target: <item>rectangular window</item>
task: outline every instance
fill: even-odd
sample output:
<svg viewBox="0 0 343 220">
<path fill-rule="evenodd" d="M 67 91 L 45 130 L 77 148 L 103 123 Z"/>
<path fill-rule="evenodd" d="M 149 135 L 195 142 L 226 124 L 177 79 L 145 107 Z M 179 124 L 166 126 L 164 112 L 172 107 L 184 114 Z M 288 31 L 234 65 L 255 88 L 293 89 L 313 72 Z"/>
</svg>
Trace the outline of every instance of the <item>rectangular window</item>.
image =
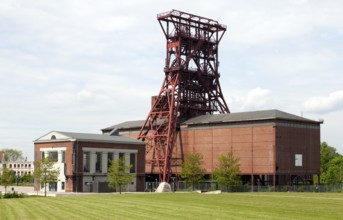
<svg viewBox="0 0 343 220">
<path fill-rule="evenodd" d="M 125 156 L 124 158 L 125 154 L 123 153 L 119 153 L 119 158 L 121 158 L 125 159 Z"/>
<path fill-rule="evenodd" d="M 135 153 L 131 153 L 130 156 L 130 163 L 131 167 L 130 169 L 130 173 L 135 173 L 136 171 L 136 155 Z"/>
<path fill-rule="evenodd" d="M 65 163 L 65 151 L 60 152 L 62 153 L 61 156 L 62 154 L 61 162 L 64 163 Z"/>
<path fill-rule="evenodd" d="M 96 152 L 96 168 L 95 166 L 96 173 L 101 173 L 102 171 L 102 153 L 100 152 Z"/>
<path fill-rule="evenodd" d="M 45 157 L 45 152 L 43 150 L 41 153 L 41 159 L 44 159 Z"/>
<path fill-rule="evenodd" d="M 61 182 L 61 190 L 64 190 L 65 188 L 65 182 Z"/>
<path fill-rule="evenodd" d="M 57 190 L 57 182 L 49 182 L 49 191 L 51 191 L 56 192 Z"/>
<path fill-rule="evenodd" d="M 73 151 L 72 160 L 72 168 L 74 173 L 76 170 L 75 164 L 76 158 L 75 159 L 76 155 Z"/>
<path fill-rule="evenodd" d="M 83 155 L 83 171 L 86 172 L 90 172 L 90 152 L 84 152 Z"/>
<path fill-rule="evenodd" d="M 108 158 L 107 167 L 110 167 L 111 165 L 111 161 L 114 160 L 114 154 L 112 153 L 108 153 Z"/>
<path fill-rule="evenodd" d="M 301 167 L 302 165 L 302 154 L 295 154 L 295 166 L 297 167 Z"/>
<path fill-rule="evenodd" d="M 48 156 L 51 161 L 57 162 L 58 160 L 58 152 L 56 151 L 50 151 L 49 153 L 48 151 Z"/>
</svg>

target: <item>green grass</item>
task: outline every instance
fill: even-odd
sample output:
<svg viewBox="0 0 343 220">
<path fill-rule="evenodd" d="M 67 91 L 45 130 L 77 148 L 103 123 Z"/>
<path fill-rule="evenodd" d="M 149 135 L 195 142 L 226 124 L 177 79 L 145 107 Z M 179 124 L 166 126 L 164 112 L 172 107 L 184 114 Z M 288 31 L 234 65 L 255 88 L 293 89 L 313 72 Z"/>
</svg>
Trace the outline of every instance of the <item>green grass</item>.
<svg viewBox="0 0 343 220">
<path fill-rule="evenodd" d="M 158 194 L 152 193 L 150 194 L 111 194 L 80 196 L 52 197 L 30 197 L 19 199 L 0 199 L 0 219 L 102 219 L 204 219 L 208 220 L 217 219 L 343 219 L 343 193 L 279 193 L 225 193 L 217 195 L 211 195 L 191 193 L 172 193 Z"/>
</svg>

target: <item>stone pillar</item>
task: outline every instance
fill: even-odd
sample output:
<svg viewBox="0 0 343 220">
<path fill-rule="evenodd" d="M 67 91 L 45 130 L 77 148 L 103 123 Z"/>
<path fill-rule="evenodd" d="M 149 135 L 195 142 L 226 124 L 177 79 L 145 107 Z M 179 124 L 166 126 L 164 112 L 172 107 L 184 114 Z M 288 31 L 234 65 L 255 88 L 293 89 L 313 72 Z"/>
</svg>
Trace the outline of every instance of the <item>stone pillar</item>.
<svg viewBox="0 0 343 220">
<path fill-rule="evenodd" d="M 90 173 L 94 173 L 97 171 L 95 170 L 96 164 L 96 153 L 95 151 L 91 151 L 90 154 Z"/>
<path fill-rule="evenodd" d="M 56 162 L 61 163 L 62 163 L 62 150 L 59 150 L 58 153 L 58 161 Z"/>
<path fill-rule="evenodd" d="M 44 158 L 41 159 L 43 159 L 48 157 L 48 151 L 44 151 Z"/>
<path fill-rule="evenodd" d="M 113 158 L 114 156 L 113 160 L 118 160 L 119 158 L 119 152 L 114 152 L 114 154 Z"/>
<path fill-rule="evenodd" d="M 125 152 L 127 153 L 124 154 L 125 162 L 125 166 L 129 166 L 130 164 L 130 153 Z"/>
</svg>

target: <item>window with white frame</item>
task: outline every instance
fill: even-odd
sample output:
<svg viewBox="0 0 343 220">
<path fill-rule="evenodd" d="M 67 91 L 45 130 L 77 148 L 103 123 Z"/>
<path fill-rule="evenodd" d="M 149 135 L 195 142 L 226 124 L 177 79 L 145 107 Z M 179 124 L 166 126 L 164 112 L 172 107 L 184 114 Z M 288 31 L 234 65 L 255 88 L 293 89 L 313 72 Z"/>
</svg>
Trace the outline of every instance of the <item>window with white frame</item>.
<svg viewBox="0 0 343 220">
<path fill-rule="evenodd" d="M 58 152 L 56 151 L 49 151 L 48 154 L 50 160 L 56 162 L 58 161 Z"/>
<path fill-rule="evenodd" d="M 83 171 L 86 172 L 90 172 L 90 152 L 84 152 L 83 155 Z"/>
<path fill-rule="evenodd" d="M 131 168 L 130 169 L 130 173 L 136 173 L 136 154 L 134 153 L 130 153 L 130 164 Z"/>
<path fill-rule="evenodd" d="M 96 158 L 95 169 L 96 173 L 101 173 L 102 171 L 102 153 L 100 152 L 96 152 Z"/>
<path fill-rule="evenodd" d="M 110 167 L 111 165 L 111 163 L 114 159 L 114 153 L 110 152 L 109 151 L 108 156 L 107 167 Z"/>
</svg>

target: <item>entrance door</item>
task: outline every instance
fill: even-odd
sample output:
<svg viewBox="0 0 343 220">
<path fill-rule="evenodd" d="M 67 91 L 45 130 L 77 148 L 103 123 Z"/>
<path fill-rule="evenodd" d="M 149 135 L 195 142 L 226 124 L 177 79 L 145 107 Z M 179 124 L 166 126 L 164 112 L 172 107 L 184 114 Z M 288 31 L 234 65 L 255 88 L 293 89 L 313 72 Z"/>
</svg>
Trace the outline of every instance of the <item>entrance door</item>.
<svg viewBox="0 0 343 220">
<path fill-rule="evenodd" d="M 51 191 L 56 192 L 57 190 L 57 182 L 50 182 L 49 185 L 49 191 Z"/>
</svg>

